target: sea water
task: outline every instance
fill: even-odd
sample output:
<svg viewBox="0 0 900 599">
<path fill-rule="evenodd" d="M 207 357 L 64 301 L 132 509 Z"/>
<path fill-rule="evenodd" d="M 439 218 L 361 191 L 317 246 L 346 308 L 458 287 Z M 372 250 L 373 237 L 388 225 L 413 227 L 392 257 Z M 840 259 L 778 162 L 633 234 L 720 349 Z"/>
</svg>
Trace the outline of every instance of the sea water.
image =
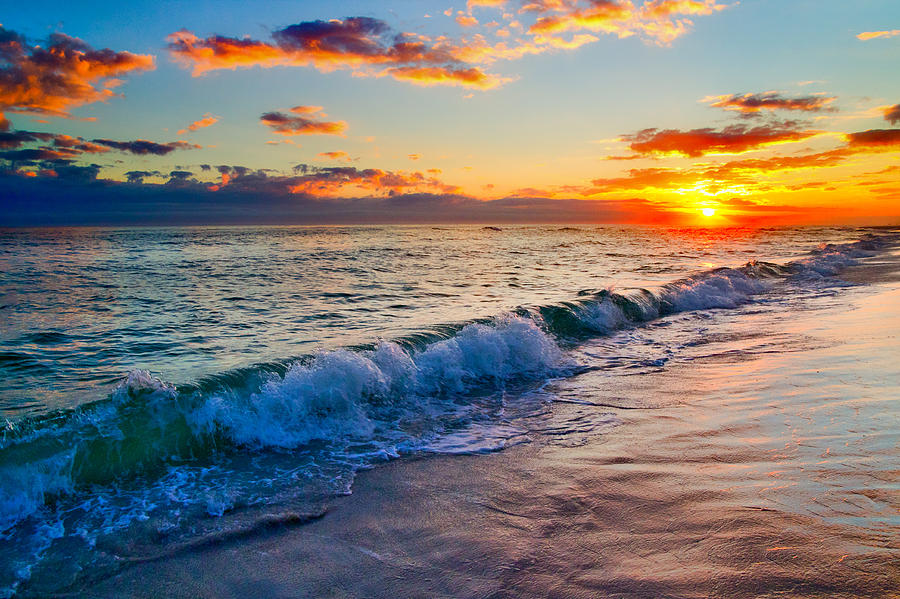
<svg viewBox="0 0 900 599">
<path fill-rule="evenodd" d="M 421 227 L 26 229 L 0 231 L 0 409 L 6 421 L 0 441 L 0 596 L 72 590 L 133 563 L 252 533 L 261 527 L 319 517 L 334 497 L 351 492 L 355 472 L 404 455 L 489 452 L 529 441 L 535 432 L 574 442 L 588 430 L 614 435 L 617 420 L 607 406 L 635 407 L 650 398 L 612 398 L 568 422 L 548 420 L 554 401 L 578 401 L 570 395 L 555 398 L 552 384 L 592 371 L 656 372 L 692 345 L 679 343 L 677 333 L 655 333 L 677 318 L 676 328 L 725 319 L 754 306 L 788 311 L 823 293 L 840 298 L 842 269 L 896 245 L 897 231 L 886 229 L 816 228 L 780 229 L 669 229 L 634 227 Z"/>
</svg>

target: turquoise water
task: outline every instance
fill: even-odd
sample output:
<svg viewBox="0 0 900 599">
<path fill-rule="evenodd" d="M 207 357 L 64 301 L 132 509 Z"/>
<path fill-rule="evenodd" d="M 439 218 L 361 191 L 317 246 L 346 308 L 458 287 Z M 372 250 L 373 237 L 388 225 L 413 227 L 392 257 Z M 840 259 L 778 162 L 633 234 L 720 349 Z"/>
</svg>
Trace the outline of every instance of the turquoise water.
<svg viewBox="0 0 900 599">
<path fill-rule="evenodd" d="M 841 292 L 840 270 L 860 258 L 876 254 L 897 238 L 891 231 L 862 229 L 690 230 L 608 227 L 364 227 L 352 228 L 45 229 L 0 231 L 0 316 L 0 407 L 7 421 L 0 444 L 0 597 L 25 589 L 64 590 L 117 570 L 124 561 L 146 559 L 224 534 L 238 534 L 266 522 L 318 516 L 330 498 L 350 491 L 355 471 L 398 456 L 496 451 L 525 441 L 553 400 L 542 390 L 547 383 L 591 370 L 624 369 L 635 375 L 659 369 L 681 348 L 672 343 L 621 342 L 621 335 L 670 318 L 709 319 L 748 304 L 790 306 L 813 294 Z M 614 433 L 615 419 L 600 410 L 552 433 L 563 437 L 596 427 Z M 592 352 L 582 351 L 586 341 L 609 337 L 617 341 Z"/>
</svg>

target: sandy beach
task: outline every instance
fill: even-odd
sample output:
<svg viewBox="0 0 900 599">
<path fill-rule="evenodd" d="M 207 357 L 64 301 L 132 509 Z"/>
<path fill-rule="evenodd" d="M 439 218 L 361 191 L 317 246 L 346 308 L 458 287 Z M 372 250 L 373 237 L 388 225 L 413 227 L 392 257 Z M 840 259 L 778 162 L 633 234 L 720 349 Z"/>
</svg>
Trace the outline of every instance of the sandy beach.
<svg viewBox="0 0 900 599">
<path fill-rule="evenodd" d="M 900 498 L 897 491 L 898 387 L 897 334 L 900 329 L 900 291 L 894 255 L 849 270 L 844 278 L 869 285 L 838 290 L 840 301 L 812 298 L 809 313 L 761 314 L 758 321 L 743 323 L 749 349 L 736 361 L 729 352 L 716 353 L 716 331 L 707 331 L 704 349 L 648 376 L 608 376 L 601 369 L 555 384 L 558 397 L 579 399 L 644 398 L 644 409 L 590 408 L 614 414 L 618 425 L 557 443 L 549 433 L 501 452 L 483 455 L 401 459 L 359 474 L 351 495 L 334 501 L 325 516 L 307 524 L 277 527 L 253 537 L 210 545 L 133 566 L 84 590 L 89 597 L 888 597 L 900 596 Z M 561 401 L 553 405 L 553 419 L 575 419 L 586 405 Z"/>
</svg>

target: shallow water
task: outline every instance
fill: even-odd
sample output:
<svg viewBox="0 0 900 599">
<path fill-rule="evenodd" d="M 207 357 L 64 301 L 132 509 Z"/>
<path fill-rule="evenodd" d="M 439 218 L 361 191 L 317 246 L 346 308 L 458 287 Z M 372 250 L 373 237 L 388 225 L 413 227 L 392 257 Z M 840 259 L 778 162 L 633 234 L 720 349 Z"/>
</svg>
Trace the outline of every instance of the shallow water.
<svg viewBox="0 0 900 599">
<path fill-rule="evenodd" d="M 92 588 L 95 597 L 244 597 L 251 588 L 275 597 L 636 597 L 721 598 L 790 597 L 841 599 L 896 597 L 900 592 L 900 496 L 898 489 L 900 370 L 896 342 L 900 320 L 900 254 L 885 260 L 893 282 L 796 294 L 791 302 L 752 302 L 736 309 L 674 314 L 644 325 L 639 338 L 623 332 L 584 341 L 576 351 L 596 357 L 636 341 L 670 356 L 663 367 L 630 369 L 613 365 L 552 381 L 536 392 L 552 404 L 541 413 L 522 414 L 527 398 L 507 403 L 528 441 L 499 453 L 392 461 L 356 478 L 353 496 L 338 499 L 325 517 L 301 526 L 275 528 L 249 538 L 169 554 L 163 559 L 128 569 Z M 873 260 L 841 276 L 871 282 Z"/>
<path fill-rule="evenodd" d="M 265 522 L 316 517 L 332 497 L 349 492 L 355 472 L 400 455 L 497 451 L 542 436 L 561 446 L 578 446 L 587 435 L 614 434 L 622 416 L 610 408 L 664 408 L 653 395 L 584 394 L 578 385 L 589 377 L 651 376 L 672 361 L 748 363 L 769 351 L 778 355 L 810 350 L 815 340 L 780 333 L 776 344 L 765 335 L 767 320 L 841 301 L 852 289 L 838 278 L 841 268 L 883 251 L 897 239 L 890 231 L 835 229 L 686 231 L 656 229 L 525 227 L 507 229 L 399 227 L 346 229 L 15 230 L 0 234 L 3 320 L 0 404 L 9 420 L 0 445 L 2 524 L 0 583 L 6 594 L 54 592 L 114 573 L 125 563 L 179 550 L 218 535 L 240 534 Z M 551 408 L 562 401 L 573 407 L 561 421 Z"/>
</svg>

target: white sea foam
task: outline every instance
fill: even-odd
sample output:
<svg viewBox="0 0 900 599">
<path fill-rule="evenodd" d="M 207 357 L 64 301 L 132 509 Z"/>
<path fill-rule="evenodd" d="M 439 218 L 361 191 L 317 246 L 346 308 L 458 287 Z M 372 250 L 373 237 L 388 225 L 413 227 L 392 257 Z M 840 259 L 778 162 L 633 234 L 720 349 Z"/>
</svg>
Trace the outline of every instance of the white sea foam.
<svg viewBox="0 0 900 599">
<path fill-rule="evenodd" d="M 671 310 L 675 312 L 715 308 L 732 308 L 747 302 L 751 296 L 766 290 L 767 286 L 763 280 L 754 279 L 735 269 L 721 269 L 716 271 L 685 279 L 666 285 L 661 295 L 662 301 L 671 306 Z"/>
<path fill-rule="evenodd" d="M 316 440 L 368 439 L 374 433 L 380 406 L 387 404 L 415 409 L 426 404 L 430 398 L 462 392 L 478 384 L 499 384 L 518 377 L 545 377 L 565 363 L 562 352 L 550 336 L 529 319 L 513 316 L 497 319 L 495 325 L 469 324 L 451 338 L 432 343 L 421 352 L 410 354 L 394 343 L 383 341 L 373 351 L 357 352 L 342 350 L 320 353 L 309 362 L 295 364 L 282 378 L 274 378 L 248 397 L 225 394 L 214 395 L 196 413 L 194 421 L 207 430 L 219 426 L 236 444 L 252 446 L 293 447 Z"/>
<path fill-rule="evenodd" d="M 621 308 L 608 298 L 605 298 L 599 302 L 590 303 L 579 311 L 580 320 L 589 328 L 599 333 L 603 333 L 619 329 L 630 322 Z"/>
</svg>

